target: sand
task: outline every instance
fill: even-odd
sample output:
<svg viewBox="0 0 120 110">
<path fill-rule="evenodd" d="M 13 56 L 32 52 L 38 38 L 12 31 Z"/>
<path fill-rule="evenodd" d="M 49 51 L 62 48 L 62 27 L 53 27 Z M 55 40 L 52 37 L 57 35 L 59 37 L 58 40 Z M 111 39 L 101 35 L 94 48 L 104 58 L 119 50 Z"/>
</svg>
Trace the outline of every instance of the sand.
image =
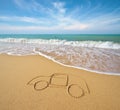
<svg viewBox="0 0 120 110">
<path fill-rule="evenodd" d="M 16 56 L 0 55 L 0 110 L 120 110 L 120 76 L 104 75 L 73 68 L 67 67 L 65 67 L 45 58 L 41 56 Z"/>
</svg>

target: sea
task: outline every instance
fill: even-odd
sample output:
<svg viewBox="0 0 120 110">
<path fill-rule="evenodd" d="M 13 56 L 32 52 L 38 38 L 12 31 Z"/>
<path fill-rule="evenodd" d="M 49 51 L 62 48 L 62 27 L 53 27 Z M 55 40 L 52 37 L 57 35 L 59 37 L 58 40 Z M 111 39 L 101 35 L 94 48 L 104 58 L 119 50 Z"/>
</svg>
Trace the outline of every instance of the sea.
<svg viewBox="0 0 120 110">
<path fill-rule="evenodd" d="M 115 75 L 120 75 L 120 34 L 0 34 L 0 54 L 5 54 L 17 56 L 37 55 L 41 55 L 53 61 L 65 66 L 81 69 L 98 73 L 102 74 Z"/>
</svg>

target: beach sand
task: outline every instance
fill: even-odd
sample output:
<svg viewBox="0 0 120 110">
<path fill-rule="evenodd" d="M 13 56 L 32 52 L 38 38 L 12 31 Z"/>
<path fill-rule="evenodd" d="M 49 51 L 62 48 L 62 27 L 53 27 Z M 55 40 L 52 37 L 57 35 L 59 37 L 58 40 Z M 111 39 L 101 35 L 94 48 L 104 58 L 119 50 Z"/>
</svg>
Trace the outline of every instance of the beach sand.
<svg viewBox="0 0 120 110">
<path fill-rule="evenodd" d="M 120 76 L 104 75 L 73 68 L 63 66 L 56 63 L 41 56 L 16 56 L 0 55 L 0 110 L 120 110 Z"/>
</svg>

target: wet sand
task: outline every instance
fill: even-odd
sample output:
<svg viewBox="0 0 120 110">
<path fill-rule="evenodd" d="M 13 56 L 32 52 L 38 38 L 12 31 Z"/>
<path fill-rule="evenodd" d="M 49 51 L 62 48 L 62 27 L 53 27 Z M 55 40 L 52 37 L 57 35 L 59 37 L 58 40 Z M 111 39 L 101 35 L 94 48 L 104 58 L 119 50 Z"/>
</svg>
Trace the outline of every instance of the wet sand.
<svg viewBox="0 0 120 110">
<path fill-rule="evenodd" d="M 76 69 L 68 67 L 65 67 L 45 58 L 41 56 L 16 56 L 0 55 L 0 110 L 119 110 L 120 108 L 120 76 L 105 75 L 89 72 L 84 70 Z"/>
</svg>

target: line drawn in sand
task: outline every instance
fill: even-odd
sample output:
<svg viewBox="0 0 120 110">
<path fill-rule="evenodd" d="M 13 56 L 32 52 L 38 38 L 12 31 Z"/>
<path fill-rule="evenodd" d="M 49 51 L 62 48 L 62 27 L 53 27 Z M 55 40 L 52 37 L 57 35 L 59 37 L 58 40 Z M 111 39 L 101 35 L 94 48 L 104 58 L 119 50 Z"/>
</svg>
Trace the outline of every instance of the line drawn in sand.
<svg viewBox="0 0 120 110">
<path fill-rule="evenodd" d="M 67 93 L 72 97 L 75 98 L 79 98 L 87 94 L 90 94 L 90 91 L 86 82 L 86 81 L 80 78 L 77 79 L 79 80 L 75 80 L 74 83 L 70 83 L 74 81 L 71 81 L 72 77 L 70 80 L 70 77 L 66 74 L 60 73 L 55 73 L 49 76 L 38 76 L 30 80 L 27 84 L 28 85 L 32 85 L 34 88 L 34 90 L 39 91 L 41 91 L 48 88 L 49 87 L 56 87 L 54 88 L 62 87 L 67 89 Z"/>
</svg>

